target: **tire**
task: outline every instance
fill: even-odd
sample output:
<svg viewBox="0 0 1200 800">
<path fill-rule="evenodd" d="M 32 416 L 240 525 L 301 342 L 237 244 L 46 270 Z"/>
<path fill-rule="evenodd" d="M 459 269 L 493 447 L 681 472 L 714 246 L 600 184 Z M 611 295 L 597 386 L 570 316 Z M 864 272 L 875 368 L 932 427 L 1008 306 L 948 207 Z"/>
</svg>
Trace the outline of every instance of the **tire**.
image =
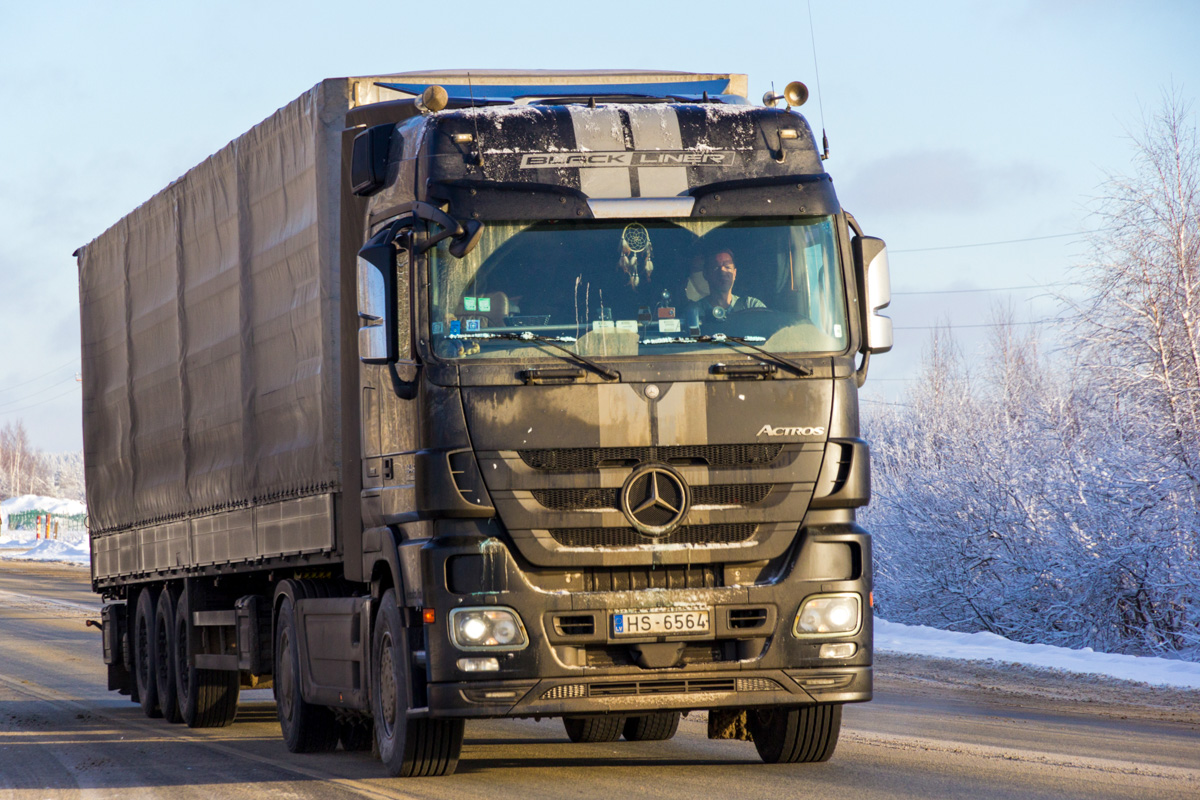
<svg viewBox="0 0 1200 800">
<path fill-rule="evenodd" d="M 563 717 L 564 727 L 569 739 L 576 743 L 596 743 L 613 742 L 619 739 L 626 724 L 626 717 L 621 715 L 607 715 L 603 716 L 569 717 Z"/>
<path fill-rule="evenodd" d="M 149 586 L 139 592 L 137 601 L 131 638 L 133 654 L 134 677 L 137 684 L 139 701 L 146 716 L 151 718 L 162 717 L 158 702 L 157 682 L 155 677 L 157 658 L 154 632 L 155 610 L 155 593 Z"/>
<path fill-rule="evenodd" d="M 298 642 L 294 609 L 291 599 L 285 596 L 280 606 L 276 622 L 274 691 L 283 737 L 289 751 L 295 753 L 330 752 L 337 748 L 338 730 L 333 712 L 330 708 L 309 703 L 302 698 Z"/>
<path fill-rule="evenodd" d="M 462 720 L 431 719 L 427 718 L 411 719 L 407 717 L 412 691 L 411 659 L 407 631 L 403 624 L 395 590 L 389 588 L 382 597 L 372 640 L 372 685 L 370 690 L 376 742 L 381 760 L 391 777 L 442 776 L 452 774 L 457 767 L 463 740 L 464 724 Z"/>
<path fill-rule="evenodd" d="M 680 712 L 657 712 L 647 715 L 627 718 L 623 730 L 624 738 L 629 741 L 657 741 L 668 740 L 674 737 L 679 725 L 681 716 Z"/>
<path fill-rule="evenodd" d="M 192 664 L 194 634 L 186 591 L 176 602 L 173 644 L 174 675 L 177 703 L 182 721 L 190 728 L 205 728 L 224 727 L 232 723 L 236 715 L 240 681 L 238 672 L 197 669 Z"/>
<path fill-rule="evenodd" d="M 158 597 L 154 619 L 155 659 L 155 681 L 159 706 L 163 716 L 169 723 L 180 723 L 182 719 L 179 708 L 175 676 L 175 604 L 169 589 L 164 588 Z"/>
<path fill-rule="evenodd" d="M 839 738 L 842 704 L 808 706 L 799 708 L 779 708 L 751 711 L 747 716 L 748 727 L 759 755 L 765 763 L 810 763 L 827 761 L 833 754 Z"/>
</svg>

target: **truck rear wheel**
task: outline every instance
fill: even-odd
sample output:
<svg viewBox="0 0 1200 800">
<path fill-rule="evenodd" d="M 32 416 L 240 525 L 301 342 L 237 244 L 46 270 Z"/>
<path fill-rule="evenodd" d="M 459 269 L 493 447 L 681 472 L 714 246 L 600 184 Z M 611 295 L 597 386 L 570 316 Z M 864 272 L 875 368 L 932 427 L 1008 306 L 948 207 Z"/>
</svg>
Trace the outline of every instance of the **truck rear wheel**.
<svg viewBox="0 0 1200 800">
<path fill-rule="evenodd" d="M 442 776 L 452 774 L 456 769 L 463 741 L 464 724 L 462 720 L 432 719 L 428 718 L 410 719 L 408 715 L 412 693 L 412 663 L 407 630 L 403 623 L 395 590 L 389 588 L 382 597 L 372 640 L 372 676 L 374 683 L 370 692 L 376 740 L 381 759 L 391 777 Z"/>
<path fill-rule="evenodd" d="M 156 642 L 154 633 L 155 611 L 155 594 L 149 586 L 141 590 L 138 594 L 135 610 L 132 640 L 134 669 L 140 703 L 146 716 L 153 718 L 163 716 L 158 702 L 156 672 Z"/>
<path fill-rule="evenodd" d="M 174 675 L 177 703 L 182 720 L 190 728 L 225 727 L 233 721 L 236 715 L 240 684 L 238 672 L 197 669 L 192 662 L 194 633 L 186 591 L 176 602 L 173 644 Z"/>
<path fill-rule="evenodd" d="M 289 750 L 294 753 L 311 752 L 331 752 L 337 747 L 338 737 L 335 715 L 330 708 L 309 703 L 303 699 L 299 660 L 300 656 L 294 610 L 291 599 L 285 596 L 279 610 L 276 626 L 275 665 L 274 690 L 283 737 Z"/>
<path fill-rule="evenodd" d="M 613 742 L 619 739 L 626 724 L 626 717 L 621 715 L 607 715 L 603 716 L 569 717 L 563 717 L 564 727 L 570 741 L 578 743 L 594 743 Z"/>
<path fill-rule="evenodd" d="M 155 660 L 155 679 L 159 705 L 163 716 L 169 723 L 180 723 L 182 719 L 179 708 L 174 670 L 175 606 L 170 590 L 165 588 L 159 595 L 154 618 Z"/>
<path fill-rule="evenodd" d="M 656 741 L 669 740 L 675 736 L 680 722 L 680 712 L 656 712 L 651 714 L 628 718 L 623 728 L 624 738 L 629 741 Z"/>
<path fill-rule="evenodd" d="M 777 708 L 752 711 L 747 715 L 747 724 L 760 757 L 767 763 L 807 763 L 827 761 L 833 754 L 839 737 L 842 705 L 834 704 L 809 706 L 797 708 Z"/>
</svg>

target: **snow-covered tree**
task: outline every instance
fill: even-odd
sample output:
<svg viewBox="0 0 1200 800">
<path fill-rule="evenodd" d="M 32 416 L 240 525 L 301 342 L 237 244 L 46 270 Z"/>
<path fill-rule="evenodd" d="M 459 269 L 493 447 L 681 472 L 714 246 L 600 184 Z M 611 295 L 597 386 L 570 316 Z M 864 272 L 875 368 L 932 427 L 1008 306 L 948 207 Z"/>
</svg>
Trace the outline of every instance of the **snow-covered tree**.
<svg viewBox="0 0 1200 800">
<path fill-rule="evenodd" d="M 986 353 L 968 364 L 945 329 L 932 334 L 919 379 L 904 404 L 866 417 L 874 454 L 873 502 L 864 519 L 877 536 L 877 603 L 883 617 L 959 630 L 987 630 L 1024 641 L 1125 652 L 1200 655 L 1200 148 L 1191 110 L 1170 98 L 1134 140 L 1135 158 L 1131 174 L 1111 177 L 1099 208 L 1102 223 L 1093 258 L 1081 271 L 1089 300 L 1073 304 L 1078 321 L 1057 357 L 1046 358 L 1035 335 L 1014 325 L 1011 312 L 1000 310 Z"/>
</svg>

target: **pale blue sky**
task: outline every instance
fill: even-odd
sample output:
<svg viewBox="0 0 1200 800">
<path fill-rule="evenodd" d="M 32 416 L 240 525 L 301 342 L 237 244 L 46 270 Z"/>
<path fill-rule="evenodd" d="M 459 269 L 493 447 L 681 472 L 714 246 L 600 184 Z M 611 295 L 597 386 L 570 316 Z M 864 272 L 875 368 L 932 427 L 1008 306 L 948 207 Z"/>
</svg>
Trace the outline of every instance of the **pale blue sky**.
<svg viewBox="0 0 1200 800">
<path fill-rule="evenodd" d="M 833 152 L 827 164 L 844 203 L 868 231 L 889 241 L 896 292 L 1013 286 L 1065 282 L 1086 250 L 1077 238 L 1055 238 L 998 246 L 930 251 L 925 248 L 1075 233 L 1092 227 L 1086 212 L 1106 172 L 1127 169 L 1131 151 L 1125 135 L 1172 85 L 1184 99 L 1200 94 L 1200 2 L 826 2 L 812 2 L 821 81 L 818 105 L 806 3 L 539 3 L 89 2 L 23 3 L 0 0 L 0 422 L 23 418 L 36 445 L 51 452 L 81 447 L 77 280 L 72 252 L 202 159 L 324 77 L 439 68 L 648 68 L 749 73 L 752 99 L 795 78 L 806 81 L 814 95 L 803 109 L 817 131 L 824 122 Z M 918 362 L 927 332 L 907 328 L 939 322 L 968 325 L 984 321 L 993 301 L 1011 297 L 1019 320 L 1052 316 L 1055 307 L 1035 289 L 1004 293 L 896 295 L 891 312 L 898 325 L 896 350 L 874 361 L 865 399 L 894 397 Z M 980 342 L 980 329 L 963 329 L 967 352 Z"/>
</svg>

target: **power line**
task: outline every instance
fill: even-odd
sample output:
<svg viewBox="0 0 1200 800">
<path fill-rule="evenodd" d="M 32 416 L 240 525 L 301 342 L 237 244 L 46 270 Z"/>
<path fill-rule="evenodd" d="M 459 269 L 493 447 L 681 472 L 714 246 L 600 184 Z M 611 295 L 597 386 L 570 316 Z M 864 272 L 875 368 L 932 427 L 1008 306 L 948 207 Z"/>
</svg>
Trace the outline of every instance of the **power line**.
<svg viewBox="0 0 1200 800">
<path fill-rule="evenodd" d="M 19 383 L 5 386 L 0 392 L 6 392 L 11 389 L 19 388 L 53 374 L 68 366 L 70 366 L 78 362 L 79 358 L 73 358 L 68 361 L 43 374 Z"/>
<path fill-rule="evenodd" d="M 895 326 L 893 330 L 945 330 L 979 328 L 990 328 L 1023 325 L 1036 325 L 1066 322 L 1066 318 L 1047 318 L 1047 319 L 1017 322 L 1003 322 L 956 325 L 945 324 L 941 325 L 917 326 Z"/>
<path fill-rule="evenodd" d="M 911 295 L 973 293 L 982 293 L 1008 291 L 1028 289 L 1041 289 L 1077 285 L 1067 282 L 1044 284 L 1034 284 L 1015 286 L 968 289 L 930 290 L 892 291 L 892 296 Z"/>
<path fill-rule="evenodd" d="M 1097 230 L 1055 234 L 1051 235 L 985 242 L 920 248 L 889 250 L 889 253 L 912 253 L 971 248 L 1011 244 L 1070 237 L 1080 237 L 1095 233 L 1102 233 L 1111 229 L 1099 229 Z"/>
<path fill-rule="evenodd" d="M 32 408 L 45 405 L 47 403 L 61 399 L 73 393 L 74 388 L 53 397 L 25 406 L 18 408 L 0 411 L 0 416 L 8 416 Z"/>
<path fill-rule="evenodd" d="M 859 398 L 859 402 L 864 403 L 907 408 L 911 406 L 905 403 L 901 403 L 884 401 L 874 400 L 863 398 Z"/>
<path fill-rule="evenodd" d="M 4 402 L 0 404 L 0 412 L 9 413 L 8 411 L 4 411 L 5 407 L 24 402 L 32 399 L 68 382 L 75 382 L 73 377 L 56 382 L 25 396 Z"/>
</svg>

